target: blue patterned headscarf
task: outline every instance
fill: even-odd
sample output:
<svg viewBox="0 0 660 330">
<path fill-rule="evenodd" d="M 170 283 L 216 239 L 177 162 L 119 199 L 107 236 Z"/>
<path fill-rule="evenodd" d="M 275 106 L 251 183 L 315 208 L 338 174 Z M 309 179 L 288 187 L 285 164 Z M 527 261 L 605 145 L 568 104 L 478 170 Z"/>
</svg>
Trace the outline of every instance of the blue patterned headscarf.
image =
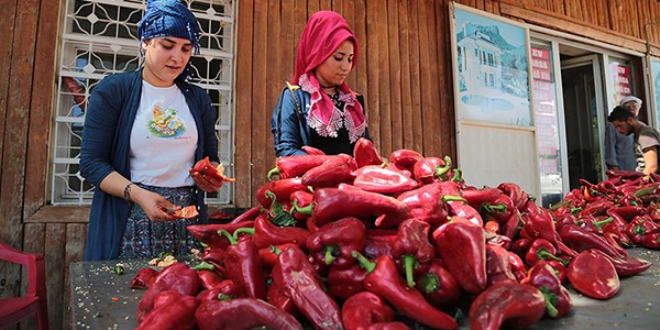
<svg viewBox="0 0 660 330">
<path fill-rule="evenodd" d="M 193 55 L 199 55 L 199 35 L 200 35 L 198 23 L 196 18 L 188 8 L 181 2 L 177 0 L 148 0 L 145 12 L 143 18 L 138 24 L 138 34 L 141 43 L 154 38 L 168 36 L 189 39 L 192 43 L 194 50 Z"/>
</svg>

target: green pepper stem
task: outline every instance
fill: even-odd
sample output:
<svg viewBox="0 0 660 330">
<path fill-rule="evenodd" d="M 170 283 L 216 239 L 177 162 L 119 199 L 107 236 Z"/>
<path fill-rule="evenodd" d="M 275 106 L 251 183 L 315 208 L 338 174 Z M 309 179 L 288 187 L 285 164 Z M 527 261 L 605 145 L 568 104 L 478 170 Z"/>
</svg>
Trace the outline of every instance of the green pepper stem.
<svg viewBox="0 0 660 330">
<path fill-rule="evenodd" d="M 549 291 L 550 290 L 546 287 L 541 287 L 539 288 L 542 293 L 543 294 L 546 305 L 546 311 L 549 317 L 556 318 L 558 314 L 558 311 L 555 305 L 555 304 L 557 300 L 557 295 Z"/>
<path fill-rule="evenodd" d="M 221 230 L 218 230 L 218 234 L 226 237 L 232 245 L 237 243 L 237 239 L 234 238 L 231 233 L 223 229 L 219 229 Z"/>
<path fill-rule="evenodd" d="M 415 282 L 413 276 L 413 271 L 415 264 L 416 260 L 414 256 L 409 254 L 405 254 L 407 255 L 402 255 L 401 257 L 404 263 L 404 268 L 406 273 L 406 277 L 407 285 L 411 288 L 415 286 Z"/>
<path fill-rule="evenodd" d="M 438 275 L 429 273 L 422 277 L 421 282 L 422 288 L 424 292 L 425 293 L 430 295 L 435 293 L 439 290 L 441 289 L 440 279 L 439 279 Z"/>
<path fill-rule="evenodd" d="M 236 297 L 232 295 L 223 294 L 225 293 L 220 293 L 217 298 L 219 299 L 217 300 L 225 301 L 230 300 Z"/>
<path fill-rule="evenodd" d="M 197 271 L 202 270 L 214 270 L 215 267 L 211 264 L 204 261 L 201 262 L 193 267 L 192 268 Z"/>
<path fill-rule="evenodd" d="M 275 253 L 273 254 L 279 255 L 282 251 L 281 249 L 274 245 L 270 245 L 269 248 L 270 252 Z"/>
<path fill-rule="evenodd" d="M 237 240 L 238 242 L 238 234 L 243 233 L 248 234 L 254 236 L 254 228 L 246 227 L 240 227 L 242 228 L 237 228 L 232 235 L 236 242 Z"/>
<path fill-rule="evenodd" d="M 324 255 L 325 264 L 327 265 L 331 265 L 334 261 L 336 258 L 334 254 L 336 249 L 336 246 L 331 246 L 325 246 L 324 249 L 325 252 Z"/>
<path fill-rule="evenodd" d="M 462 170 L 458 169 L 453 169 L 452 171 L 454 174 L 451 180 L 453 182 L 458 182 L 462 181 Z"/>
<path fill-rule="evenodd" d="M 599 229 L 600 230 L 602 230 L 602 226 L 603 226 L 606 224 L 610 223 L 615 219 L 612 217 L 607 217 L 609 218 L 599 221 L 594 221 L 592 222 L 593 226 Z"/>
<path fill-rule="evenodd" d="M 296 203 L 292 208 L 292 210 L 302 215 L 306 215 L 308 216 L 312 214 L 312 210 L 313 208 L 311 202 L 308 206 L 304 207 L 299 207 Z"/>
<path fill-rule="evenodd" d="M 280 171 L 278 167 L 276 165 L 275 167 L 267 172 L 267 179 L 268 181 L 272 181 L 272 176 L 275 175 L 280 175 Z"/>
<path fill-rule="evenodd" d="M 444 203 L 452 201 L 458 201 L 467 202 L 467 200 L 460 196 L 448 195 L 443 195 L 441 198 L 442 202 Z"/>
<path fill-rule="evenodd" d="M 542 260 L 552 259 L 558 261 L 564 265 L 564 266 L 568 266 L 569 261 L 558 257 L 551 253 L 546 249 L 542 248 L 537 251 L 537 257 Z"/>
<path fill-rule="evenodd" d="M 360 265 L 363 269 L 367 270 L 367 273 L 371 273 L 374 270 L 376 266 L 376 262 L 372 262 L 370 261 L 363 255 L 357 251 L 353 250 L 351 254 L 358 261 Z"/>
</svg>

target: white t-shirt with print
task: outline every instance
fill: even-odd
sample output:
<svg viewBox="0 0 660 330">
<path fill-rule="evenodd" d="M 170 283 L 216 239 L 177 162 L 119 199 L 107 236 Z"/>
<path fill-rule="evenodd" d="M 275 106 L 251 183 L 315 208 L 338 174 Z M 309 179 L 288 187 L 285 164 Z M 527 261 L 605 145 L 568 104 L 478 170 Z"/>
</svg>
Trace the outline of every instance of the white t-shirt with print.
<svg viewBox="0 0 660 330">
<path fill-rule="evenodd" d="M 130 150 L 131 181 L 157 187 L 176 187 L 191 186 L 195 184 L 189 174 L 189 170 L 194 164 L 194 157 L 198 140 L 198 131 L 183 94 L 176 85 L 164 88 L 152 86 L 144 80 L 140 104 L 131 133 Z"/>
</svg>

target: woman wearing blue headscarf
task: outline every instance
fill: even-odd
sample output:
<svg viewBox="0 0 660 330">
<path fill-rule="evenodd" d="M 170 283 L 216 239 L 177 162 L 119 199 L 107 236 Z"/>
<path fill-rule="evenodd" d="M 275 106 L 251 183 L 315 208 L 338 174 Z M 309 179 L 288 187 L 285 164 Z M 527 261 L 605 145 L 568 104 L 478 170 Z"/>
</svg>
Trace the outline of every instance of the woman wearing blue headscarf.
<svg viewBox="0 0 660 330">
<path fill-rule="evenodd" d="M 137 71 L 105 77 L 92 92 L 86 114 L 80 158 L 80 174 L 96 186 L 90 212 L 85 260 L 140 258 L 150 258 L 166 252 L 177 255 L 186 254 L 198 244 L 185 228 L 189 225 L 206 222 L 207 218 L 203 203 L 203 192 L 214 192 L 220 189 L 222 182 L 190 170 L 198 160 L 208 156 L 214 166 L 219 165 L 215 127 L 217 114 L 207 93 L 202 89 L 186 82 L 190 57 L 199 53 L 199 28 L 196 18 L 183 3 L 173 0 L 148 1 L 144 16 L 138 25 L 143 64 Z M 188 205 L 196 205 L 200 216 L 192 219 L 179 219 L 173 213 Z"/>
</svg>

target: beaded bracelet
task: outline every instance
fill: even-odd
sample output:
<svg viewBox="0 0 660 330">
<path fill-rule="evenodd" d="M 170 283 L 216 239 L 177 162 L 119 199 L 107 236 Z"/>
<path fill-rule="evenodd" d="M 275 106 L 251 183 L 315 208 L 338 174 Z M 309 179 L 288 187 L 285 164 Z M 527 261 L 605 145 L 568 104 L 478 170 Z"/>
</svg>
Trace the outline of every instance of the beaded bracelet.
<svg viewBox="0 0 660 330">
<path fill-rule="evenodd" d="M 131 185 L 135 185 L 135 184 L 131 182 L 125 186 L 123 196 L 125 201 L 129 203 L 132 201 L 130 199 Z"/>
</svg>

